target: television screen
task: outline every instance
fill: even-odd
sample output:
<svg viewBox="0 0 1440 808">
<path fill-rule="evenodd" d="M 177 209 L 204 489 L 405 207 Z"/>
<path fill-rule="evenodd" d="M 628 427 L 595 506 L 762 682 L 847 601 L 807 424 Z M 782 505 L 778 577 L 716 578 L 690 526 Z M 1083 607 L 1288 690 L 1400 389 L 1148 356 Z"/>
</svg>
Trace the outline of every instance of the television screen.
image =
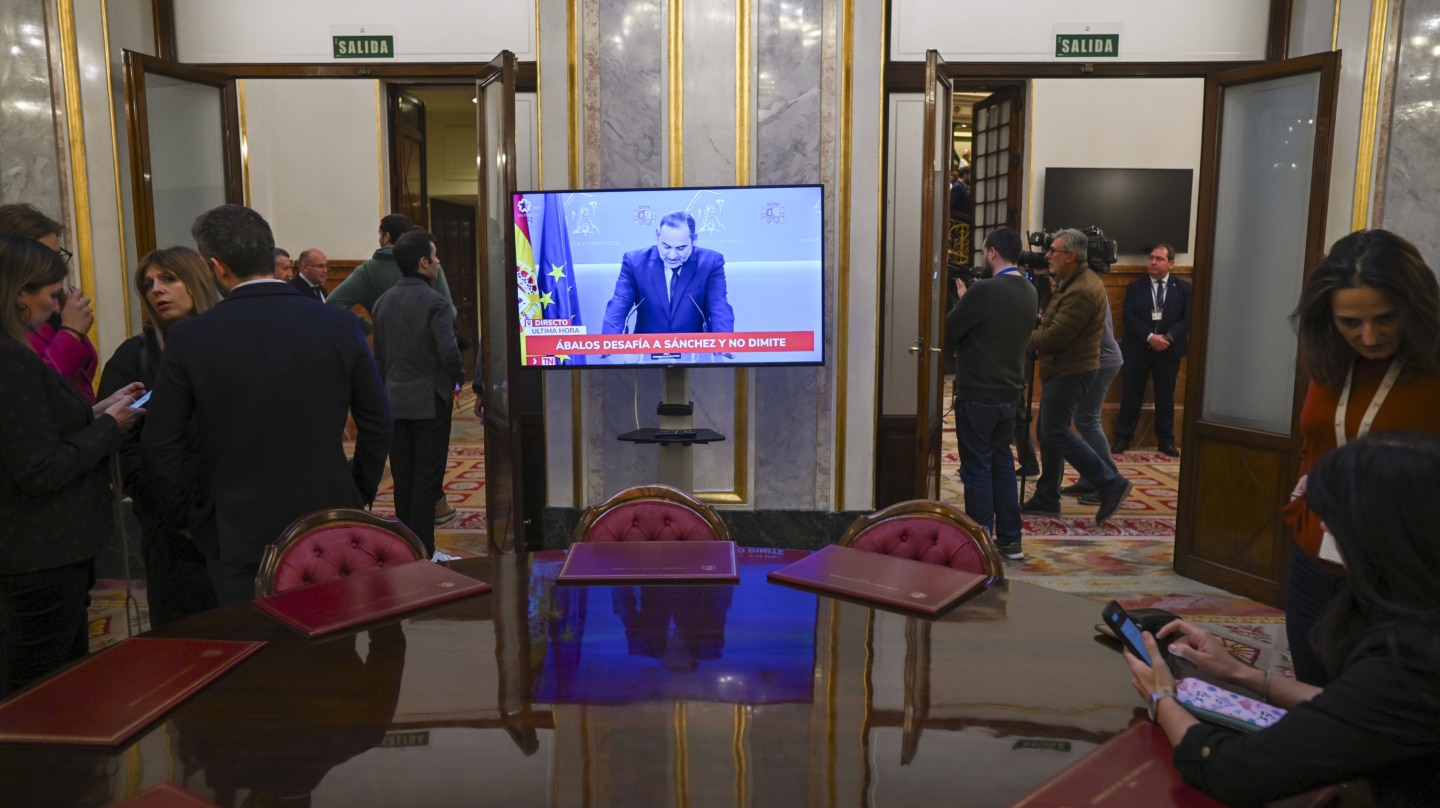
<svg viewBox="0 0 1440 808">
<path fill-rule="evenodd" d="M 529 192 L 514 194 L 521 365 L 535 367 L 578 368 L 614 366 L 823 365 L 824 226 L 822 185 Z"/>
<path fill-rule="evenodd" d="M 1083 168 L 1051 168 L 1046 169 L 1043 225 L 1045 230 L 1099 226 L 1107 238 L 1118 242 L 1118 252 L 1128 254 L 1147 253 L 1159 243 L 1170 243 L 1177 253 L 1189 252 L 1189 239 L 1193 169 Z"/>
</svg>

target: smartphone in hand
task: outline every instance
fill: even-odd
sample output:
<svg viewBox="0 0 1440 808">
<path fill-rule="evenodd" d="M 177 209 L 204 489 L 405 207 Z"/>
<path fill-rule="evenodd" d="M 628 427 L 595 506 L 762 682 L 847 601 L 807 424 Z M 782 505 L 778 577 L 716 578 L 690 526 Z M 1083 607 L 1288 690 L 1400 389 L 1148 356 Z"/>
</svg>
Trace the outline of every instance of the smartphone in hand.
<svg viewBox="0 0 1440 808">
<path fill-rule="evenodd" d="M 130 406 L 134 408 L 140 408 L 148 401 L 153 393 L 153 390 L 148 391 L 142 396 L 133 402 Z"/>
<path fill-rule="evenodd" d="M 1111 601 L 1102 612 L 1102 620 L 1113 632 L 1133 655 L 1153 667 L 1154 663 L 1144 646 L 1142 632 L 1139 626 L 1121 606 L 1115 601 Z"/>
</svg>

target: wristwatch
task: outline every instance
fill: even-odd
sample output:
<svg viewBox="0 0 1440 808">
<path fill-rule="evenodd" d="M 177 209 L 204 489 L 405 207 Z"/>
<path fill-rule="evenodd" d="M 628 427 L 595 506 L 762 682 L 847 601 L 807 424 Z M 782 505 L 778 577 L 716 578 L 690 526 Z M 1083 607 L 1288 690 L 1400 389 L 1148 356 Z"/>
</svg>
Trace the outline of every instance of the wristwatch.
<svg viewBox="0 0 1440 808">
<path fill-rule="evenodd" d="M 1159 702 L 1165 698 L 1175 698 L 1175 691 L 1171 688 L 1164 688 L 1151 694 L 1148 705 L 1148 715 L 1151 722 L 1156 721 Z"/>
</svg>

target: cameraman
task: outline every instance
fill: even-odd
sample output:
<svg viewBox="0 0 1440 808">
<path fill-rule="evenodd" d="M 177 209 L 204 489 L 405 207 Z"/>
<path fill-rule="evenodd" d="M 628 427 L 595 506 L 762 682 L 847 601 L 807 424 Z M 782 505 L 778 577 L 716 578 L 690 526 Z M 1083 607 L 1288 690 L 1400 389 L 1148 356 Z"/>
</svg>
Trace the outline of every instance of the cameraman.
<svg viewBox="0 0 1440 808">
<path fill-rule="evenodd" d="M 1012 229 L 1001 227 L 991 232 L 985 240 L 983 258 L 993 277 L 975 282 L 968 290 L 957 280 L 960 301 L 946 317 L 947 342 L 958 349 L 954 409 L 966 513 L 981 526 L 992 531 L 999 552 L 1007 558 L 1022 560 L 1021 523 L 1014 462 L 1010 448 L 1024 381 L 1025 355 L 1038 308 L 1037 290 L 1015 266 L 1021 250 L 1021 239 Z"/>
<path fill-rule="evenodd" d="M 1087 266 L 1088 237 L 1079 230 L 1067 229 L 1056 233 L 1047 251 L 1053 276 L 1060 282 L 1030 340 L 1030 348 L 1038 354 L 1039 375 L 1042 381 L 1039 435 L 1042 471 L 1031 498 L 1022 507 L 1023 512 L 1057 517 L 1060 512 L 1060 485 L 1065 460 L 1075 467 L 1082 478 L 1094 484 L 1100 496 L 1095 520 L 1102 525 L 1115 513 L 1133 486 L 1104 462 L 1086 442 L 1070 430 L 1074 415 L 1098 375 L 1104 319 L 1108 314 L 1107 299 L 1102 280 Z"/>
</svg>

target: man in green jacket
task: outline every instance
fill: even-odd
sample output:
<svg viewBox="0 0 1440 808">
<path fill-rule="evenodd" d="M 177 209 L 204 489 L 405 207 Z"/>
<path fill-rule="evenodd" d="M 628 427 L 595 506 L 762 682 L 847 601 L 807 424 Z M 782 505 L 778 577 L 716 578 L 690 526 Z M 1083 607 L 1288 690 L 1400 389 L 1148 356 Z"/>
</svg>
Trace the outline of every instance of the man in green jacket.
<svg viewBox="0 0 1440 808">
<path fill-rule="evenodd" d="M 346 310 L 358 304 L 372 317 L 374 305 L 383 294 L 400 281 L 402 275 L 393 255 L 394 244 L 399 237 L 414 228 L 413 221 L 401 214 L 389 214 L 382 218 L 379 225 L 379 247 L 370 259 L 359 266 L 327 297 L 325 303 Z M 451 305 L 451 314 L 455 315 L 455 309 L 444 271 L 440 269 L 432 287 Z M 361 325 L 365 334 L 372 334 L 371 322 L 362 316 Z"/>
<path fill-rule="evenodd" d="M 1109 314 L 1103 282 L 1087 265 L 1088 237 L 1078 230 L 1068 229 L 1057 232 L 1046 252 L 1051 271 L 1059 284 L 1030 340 L 1030 349 L 1037 354 L 1039 374 L 1042 383 L 1039 436 L 1042 471 L 1031 498 L 1022 505 L 1023 514 L 1058 516 L 1060 512 L 1060 485 L 1065 461 L 1074 466 L 1084 480 L 1093 481 L 1100 495 L 1100 506 L 1095 516 L 1097 523 L 1103 524 L 1116 512 L 1130 492 L 1133 485 L 1103 461 L 1088 444 L 1071 430 L 1074 414 L 1098 374 L 1104 318 Z"/>
</svg>

